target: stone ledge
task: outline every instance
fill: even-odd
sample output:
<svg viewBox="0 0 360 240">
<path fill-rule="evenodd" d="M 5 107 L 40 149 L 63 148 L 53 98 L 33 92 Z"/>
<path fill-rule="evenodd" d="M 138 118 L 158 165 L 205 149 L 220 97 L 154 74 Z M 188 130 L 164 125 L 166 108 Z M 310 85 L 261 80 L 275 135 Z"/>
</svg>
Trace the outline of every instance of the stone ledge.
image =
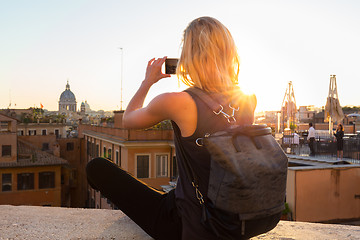
<svg viewBox="0 0 360 240">
<path fill-rule="evenodd" d="M 17 206 L 0 205 L 0 240 L 11 239 L 30 239 L 101 239 L 152 239 L 141 229 L 120 211 L 111 210 L 89 209 L 60 208 L 54 207 Z M 285 221 L 281 221 L 275 229 L 265 234 L 252 238 L 258 240 L 286 240 L 299 239 L 303 240 L 346 239 L 360 239 L 360 227 L 356 226 L 329 224 L 323 224 Z"/>
</svg>

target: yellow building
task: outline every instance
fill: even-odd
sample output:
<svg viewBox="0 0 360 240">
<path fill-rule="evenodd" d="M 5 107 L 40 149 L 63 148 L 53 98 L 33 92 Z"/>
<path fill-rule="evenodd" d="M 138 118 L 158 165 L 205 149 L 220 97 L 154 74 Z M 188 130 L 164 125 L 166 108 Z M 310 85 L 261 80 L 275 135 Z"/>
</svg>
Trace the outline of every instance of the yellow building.
<svg viewBox="0 0 360 240">
<path fill-rule="evenodd" d="M 65 160 L 60 158 L 39 149 L 35 146 L 23 140 L 18 139 L 17 134 L 17 120 L 16 120 L 0 113 L 1 130 L 0 133 L 0 144 L 1 148 L 0 165 L 0 184 L 1 188 L 0 195 L 0 204 L 23 205 L 52 206 L 61 206 L 61 167 L 69 163 Z"/>
<path fill-rule="evenodd" d="M 7 162 L 16 162 L 17 150 L 17 143 L 16 128 L 17 120 L 13 118 L 7 116 L 0 113 L 0 146 L 1 148 L 0 163 Z"/>
<path fill-rule="evenodd" d="M 63 123 L 18 123 L 17 126 L 17 132 L 18 136 L 42 136 L 55 135 L 57 139 L 58 138 L 66 138 L 67 134 L 68 127 Z"/>
<path fill-rule="evenodd" d="M 88 125 L 83 124 L 79 126 L 79 137 L 85 139 L 85 149 L 87 162 L 96 157 L 104 157 L 109 159 L 134 176 L 138 178 L 142 181 L 155 188 L 161 190 L 161 185 L 169 185 L 169 181 L 174 180 L 177 176 L 177 167 L 175 155 L 175 150 L 173 142 L 173 131 L 169 129 L 128 130 L 121 127 L 121 123 L 123 111 L 115 111 L 114 122 L 114 127 L 104 127 Z M 102 208 L 115 208 L 107 199 L 102 197 L 100 193 L 88 187 L 89 203 L 89 207 Z"/>
</svg>

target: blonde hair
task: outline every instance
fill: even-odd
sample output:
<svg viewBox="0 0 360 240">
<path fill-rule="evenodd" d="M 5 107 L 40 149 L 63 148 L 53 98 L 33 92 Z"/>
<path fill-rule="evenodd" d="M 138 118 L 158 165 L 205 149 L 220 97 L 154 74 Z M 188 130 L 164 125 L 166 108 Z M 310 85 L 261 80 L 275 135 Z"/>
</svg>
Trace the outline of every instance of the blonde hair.
<svg viewBox="0 0 360 240">
<path fill-rule="evenodd" d="M 184 31 L 182 52 L 180 58 L 177 68 L 177 76 L 182 82 L 188 86 L 192 86 L 197 87 L 209 92 L 220 92 L 230 90 L 238 83 L 239 65 L 239 58 L 233 38 L 229 31 L 222 23 L 215 19 L 210 17 L 201 17 L 192 21 Z"/>
</svg>

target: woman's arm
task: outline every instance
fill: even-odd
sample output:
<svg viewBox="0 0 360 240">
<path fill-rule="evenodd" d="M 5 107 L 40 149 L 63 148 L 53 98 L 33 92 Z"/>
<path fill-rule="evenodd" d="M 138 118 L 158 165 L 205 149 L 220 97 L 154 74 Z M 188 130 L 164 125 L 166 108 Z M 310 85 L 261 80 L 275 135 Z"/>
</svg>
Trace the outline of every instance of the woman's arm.
<svg viewBox="0 0 360 240">
<path fill-rule="evenodd" d="M 163 99 L 159 96 L 152 101 L 147 108 L 143 108 L 143 104 L 147 94 L 152 85 L 158 81 L 163 78 L 170 77 L 170 74 L 164 74 L 161 72 L 161 68 L 166 59 L 166 57 L 154 60 L 154 58 L 149 61 L 147 66 L 145 78 L 137 91 L 129 103 L 127 107 L 123 116 L 123 123 L 125 128 L 144 128 L 149 127 L 165 119 L 167 114 L 163 112 L 159 111 L 159 104 Z"/>
<path fill-rule="evenodd" d="M 184 92 L 174 93 L 165 93 L 157 96 L 145 107 L 143 107 L 144 100 L 151 86 L 158 81 L 163 78 L 169 77 L 171 75 L 161 73 L 161 67 L 167 57 L 155 60 L 153 59 L 149 60 L 145 78 L 138 90 L 131 100 L 127 107 L 123 116 L 123 125 L 125 128 L 140 129 L 150 127 L 164 120 L 169 119 L 175 121 L 179 127 L 183 136 L 189 136 L 195 131 L 197 119 L 196 108 L 195 102 L 193 100 L 190 95 Z"/>
</svg>

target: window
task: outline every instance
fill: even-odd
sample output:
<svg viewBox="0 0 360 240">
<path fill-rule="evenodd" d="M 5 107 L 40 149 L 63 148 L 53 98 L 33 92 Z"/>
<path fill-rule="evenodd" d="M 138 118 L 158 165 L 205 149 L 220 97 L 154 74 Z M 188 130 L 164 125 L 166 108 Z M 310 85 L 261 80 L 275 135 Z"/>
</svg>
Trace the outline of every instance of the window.
<svg viewBox="0 0 360 240">
<path fill-rule="evenodd" d="M 42 151 L 46 151 L 49 150 L 49 143 L 43 143 L 42 146 Z"/>
<path fill-rule="evenodd" d="M 116 151 L 115 157 L 115 161 L 116 165 L 119 165 L 120 167 L 119 162 L 119 151 Z"/>
<path fill-rule="evenodd" d="M 11 145 L 2 145 L 2 157 L 11 157 Z"/>
<path fill-rule="evenodd" d="M 87 155 L 90 155 L 90 146 L 91 144 L 89 140 L 87 140 L 87 148 L 86 146 L 87 151 Z"/>
<path fill-rule="evenodd" d="M 27 135 L 32 136 L 36 135 L 36 130 L 30 130 L 28 132 L 29 134 Z"/>
<path fill-rule="evenodd" d="M 23 190 L 34 189 L 34 173 L 19 173 L 21 174 L 17 174 L 17 189 L 19 190 Z"/>
<path fill-rule="evenodd" d="M 74 149 L 74 143 L 72 142 L 68 142 L 66 146 L 67 151 L 73 151 Z"/>
<path fill-rule="evenodd" d="M 99 157 L 100 156 L 99 151 L 99 146 L 97 143 L 96 148 L 96 156 L 94 157 Z"/>
<path fill-rule="evenodd" d="M 54 188 L 55 186 L 55 172 L 40 172 L 39 175 L 39 189 L 50 188 Z"/>
<path fill-rule="evenodd" d="M 156 159 L 157 173 L 157 177 L 167 177 L 168 175 L 168 156 L 166 155 L 156 155 Z"/>
<path fill-rule="evenodd" d="M 140 178 L 148 178 L 149 176 L 149 155 L 137 155 L 137 177 Z"/>
<path fill-rule="evenodd" d="M 70 180 L 72 181 L 76 181 L 77 179 L 77 171 L 76 170 L 72 170 L 70 173 Z"/>
<path fill-rule="evenodd" d="M 172 173 L 173 178 L 176 179 L 178 176 L 178 169 L 176 156 L 173 156 L 172 167 L 173 170 Z"/>
<path fill-rule="evenodd" d="M 10 131 L 10 122 L 5 121 L 1 121 L 0 124 L 0 132 L 5 132 Z"/>
<path fill-rule="evenodd" d="M 8 174 L 2 174 L 2 190 L 3 192 L 7 191 L 11 191 L 12 189 L 12 174 L 10 173 L 6 173 Z"/>
<path fill-rule="evenodd" d="M 89 145 L 89 156 L 93 158 L 93 144 L 90 140 Z"/>
<path fill-rule="evenodd" d="M 108 149 L 108 159 L 110 159 L 111 161 L 112 157 L 112 150 L 110 149 Z"/>
<path fill-rule="evenodd" d="M 24 131 L 22 130 L 18 130 L 18 136 L 23 136 L 24 135 Z"/>
<path fill-rule="evenodd" d="M 42 135 L 47 135 L 47 130 L 45 129 L 42 130 Z"/>
<path fill-rule="evenodd" d="M 103 155 L 105 159 L 106 157 L 106 153 L 107 155 L 106 148 L 105 146 L 103 149 Z"/>
<path fill-rule="evenodd" d="M 94 157 L 98 157 L 94 155 L 97 153 L 96 152 L 96 146 L 95 148 L 96 144 L 94 143 L 92 143 L 91 146 L 91 156 Z"/>
<path fill-rule="evenodd" d="M 55 129 L 54 133 L 56 136 L 56 138 L 59 138 L 60 134 L 59 133 L 59 129 Z"/>
</svg>

